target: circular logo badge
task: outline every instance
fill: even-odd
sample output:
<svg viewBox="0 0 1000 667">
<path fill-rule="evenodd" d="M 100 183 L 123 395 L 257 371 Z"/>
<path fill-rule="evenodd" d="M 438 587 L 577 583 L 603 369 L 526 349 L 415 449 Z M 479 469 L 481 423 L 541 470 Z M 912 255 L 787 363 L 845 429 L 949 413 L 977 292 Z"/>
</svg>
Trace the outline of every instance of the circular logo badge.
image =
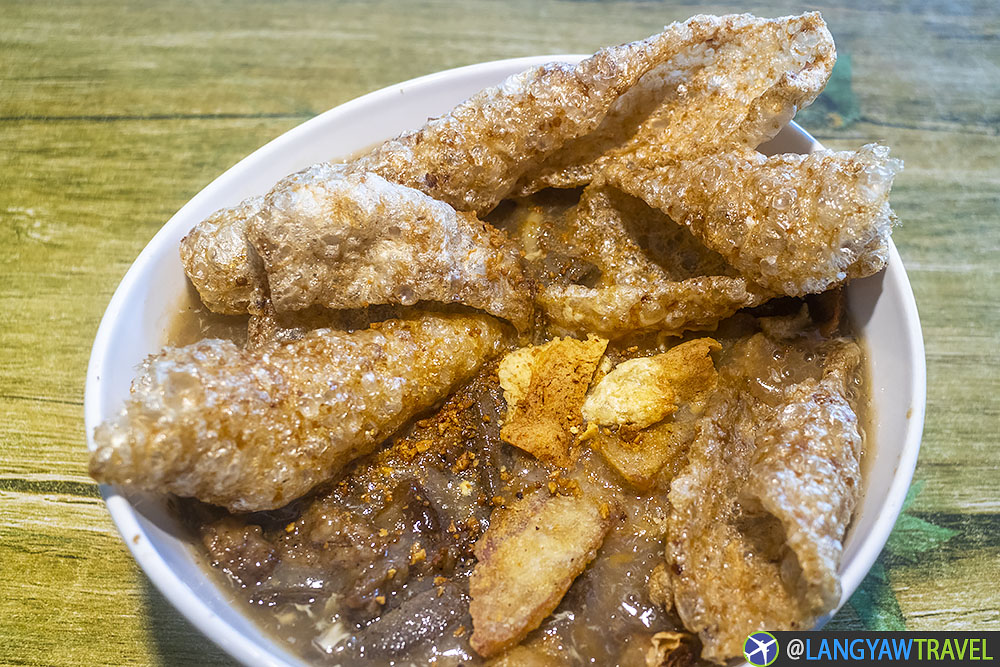
<svg viewBox="0 0 1000 667">
<path fill-rule="evenodd" d="M 743 650 L 746 661 L 754 667 L 766 667 L 772 664 L 777 658 L 779 649 L 777 640 L 771 633 L 764 631 L 759 631 L 748 636 L 745 641 Z"/>
</svg>

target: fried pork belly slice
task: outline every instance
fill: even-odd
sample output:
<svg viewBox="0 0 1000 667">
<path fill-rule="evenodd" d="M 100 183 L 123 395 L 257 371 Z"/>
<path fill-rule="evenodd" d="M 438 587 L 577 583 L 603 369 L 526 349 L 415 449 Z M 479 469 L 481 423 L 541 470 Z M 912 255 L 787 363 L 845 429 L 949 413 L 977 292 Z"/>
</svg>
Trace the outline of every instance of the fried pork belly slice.
<svg viewBox="0 0 1000 667">
<path fill-rule="evenodd" d="M 687 330 L 709 329 L 741 308 L 759 305 L 772 295 L 743 277 L 717 253 L 707 249 L 688 232 L 640 200 L 614 188 L 590 186 L 585 190 L 577 207 L 570 212 L 563 229 L 553 230 L 543 225 L 522 224 L 521 243 L 539 249 L 537 253 L 560 253 L 579 261 L 591 263 L 600 271 L 600 279 L 592 286 L 555 281 L 540 289 L 537 300 L 558 330 L 576 332 L 593 331 L 611 339 L 642 330 L 657 330 L 677 335 Z"/>
<path fill-rule="evenodd" d="M 709 248 L 719 253 L 746 278 L 779 294 L 794 296 L 821 292 L 848 279 L 867 276 L 883 268 L 887 259 L 888 237 L 896 219 L 887 200 L 893 179 L 903 164 L 889 157 L 888 148 L 870 143 L 857 151 L 820 151 L 806 155 L 785 154 L 768 157 L 751 150 L 739 150 L 686 161 L 661 161 L 655 156 L 650 160 L 628 157 L 609 165 L 602 176 L 623 190 L 637 196 L 685 226 Z"/>
<path fill-rule="evenodd" d="M 700 635 L 704 647 L 702 657 L 719 663 L 740 655 L 746 635 L 761 629 L 804 630 L 837 604 L 840 594 L 838 574 L 843 539 L 859 492 L 859 462 L 862 442 L 857 416 L 847 400 L 861 353 L 856 344 L 842 340 L 832 343 L 821 375 L 781 386 L 782 366 L 773 360 L 768 368 L 764 353 L 773 355 L 782 348 L 769 346 L 759 334 L 735 354 L 743 357 L 720 371 L 720 388 L 712 397 L 688 456 L 689 466 L 671 483 L 668 547 L 676 608 L 687 629 Z M 768 384 L 777 377 L 779 386 Z"/>
<path fill-rule="evenodd" d="M 810 104 L 822 90 L 831 73 L 836 54 L 833 40 L 820 15 L 816 12 L 774 19 L 762 19 L 745 14 L 719 17 L 711 29 L 705 30 L 706 17 L 695 17 L 688 22 L 700 27 L 701 38 L 645 74 L 638 83 L 617 99 L 595 131 L 571 141 L 549 159 L 521 185 L 521 195 L 549 186 L 573 187 L 591 182 L 606 161 L 617 155 L 646 151 L 650 147 L 675 159 L 689 158 L 743 146 L 751 149 L 774 137 L 799 109 Z"/>
<path fill-rule="evenodd" d="M 611 515 L 606 505 L 586 495 L 551 495 L 543 488 L 508 507 L 495 510 L 488 529 L 476 544 L 475 553 L 478 560 L 469 581 L 471 600 L 469 609 L 474 624 L 470 644 L 483 658 L 495 655 L 518 643 L 556 608 L 574 580 L 594 558 L 611 525 Z"/>
<path fill-rule="evenodd" d="M 644 428 L 662 420 L 677 411 L 679 401 L 687 402 L 715 386 L 716 374 L 711 352 L 721 350 L 721 345 L 712 338 L 702 338 L 680 344 L 661 354 L 623 361 L 601 379 L 587 398 L 582 409 L 583 418 L 600 426 L 623 425 Z"/>
<path fill-rule="evenodd" d="M 271 192 L 261 213 L 248 221 L 247 237 L 263 261 L 271 300 L 277 312 L 300 310 L 316 304 L 338 310 L 390 303 L 410 306 L 419 301 L 458 303 L 485 311 L 513 323 L 521 331 L 528 329 L 532 316 L 531 293 L 523 277 L 518 252 L 502 232 L 415 189 L 392 183 L 373 173 L 356 173 L 337 178 L 316 178 Z"/>
<path fill-rule="evenodd" d="M 245 352 L 229 341 L 207 340 L 182 348 L 169 348 L 149 358 L 121 412 L 97 428 L 89 472 L 99 482 L 173 493 L 243 512 L 277 508 L 301 496 L 358 456 L 368 453 L 412 416 L 436 403 L 458 385 L 470 379 L 486 360 L 498 353 L 503 340 L 502 326 L 490 317 L 428 315 L 386 322 L 350 334 L 320 328 L 293 342 Z"/>
<path fill-rule="evenodd" d="M 507 415 L 500 433 L 503 440 L 533 455 L 547 465 L 568 468 L 574 460 L 573 444 L 581 422 L 581 408 L 592 379 L 609 341 L 589 335 L 586 341 L 558 338 L 539 346 L 530 346 L 518 349 L 505 356 L 497 370 L 508 408 Z"/>
</svg>

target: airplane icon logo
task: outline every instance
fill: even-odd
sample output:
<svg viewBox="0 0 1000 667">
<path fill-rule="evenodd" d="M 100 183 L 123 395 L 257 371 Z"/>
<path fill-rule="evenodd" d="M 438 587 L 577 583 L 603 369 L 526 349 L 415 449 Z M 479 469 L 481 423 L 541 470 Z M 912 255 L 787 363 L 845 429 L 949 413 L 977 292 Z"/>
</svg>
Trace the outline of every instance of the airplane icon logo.
<svg viewBox="0 0 1000 667">
<path fill-rule="evenodd" d="M 760 631 L 748 636 L 744 644 L 744 656 L 748 663 L 754 667 L 766 667 L 774 662 L 778 655 L 778 643 L 776 638 L 768 632 L 764 631 Z"/>
</svg>

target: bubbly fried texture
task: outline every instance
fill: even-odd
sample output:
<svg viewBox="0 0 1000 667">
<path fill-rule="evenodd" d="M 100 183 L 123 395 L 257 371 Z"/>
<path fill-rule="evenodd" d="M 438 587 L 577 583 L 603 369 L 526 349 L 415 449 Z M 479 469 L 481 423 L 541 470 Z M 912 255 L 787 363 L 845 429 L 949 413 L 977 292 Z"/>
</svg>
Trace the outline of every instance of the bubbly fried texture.
<svg viewBox="0 0 1000 667">
<path fill-rule="evenodd" d="M 601 379 L 587 398 L 582 408 L 583 418 L 603 426 L 615 425 L 645 428 L 676 412 L 680 401 L 691 401 L 697 394 L 715 387 L 716 375 L 711 353 L 721 349 L 721 345 L 712 338 L 703 338 L 680 344 L 661 354 L 624 361 Z"/>
<path fill-rule="evenodd" d="M 586 341 L 558 338 L 540 346 L 529 346 L 510 353 L 501 361 L 498 372 L 508 406 L 508 412 L 500 434 L 503 440 L 531 454 L 548 465 L 567 468 L 572 464 L 574 458 L 572 448 L 574 437 L 573 429 L 581 424 L 581 407 L 594 374 L 607 346 L 608 341 L 591 335 Z"/>
<path fill-rule="evenodd" d="M 882 269 L 887 261 L 889 235 L 896 218 L 887 202 L 892 182 L 903 163 L 889 157 L 888 148 L 870 143 L 857 151 L 820 151 L 806 155 L 785 154 L 768 157 L 751 150 L 738 150 L 690 160 L 672 161 L 652 154 L 648 159 L 631 156 L 609 165 L 603 176 L 623 190 L 637 196 L 686 227 L 709 248 L 721 254 L 742 275 L 769 290 L 791 296 L 818 293 L 852 278 L 863 277 Z"/>
<path fill-rule="evenodd" d="M 647 39 L 604 49 L 575 66 L 564 63 L 550 63 L 513 75 L 499 85 L 485 89 L 419 129 L 390 140 L 350 163 L 323 163 L 289 177 L 278 184 L 276 190 L 355 172 L 373 172 L 388 180 L 421 191 L 460 210 L 485 214 L 513 190 L 518 180 L 537 169 L 545 159 L 569 141 L 588 134 L 598 127 L 616 100 L 654 68 L 668 62 L 685 49 L 714 38 L 732 22 L 752 23 L 752 17 L 718 17 L 701 15 L 682 23 L 675 23 Z M 246 223 L 260 211 L 261 199 L 255 196 L 235 207 L 219 211 L 201 223 L 182 241 L 181 254 L 185 269 L 207 305 L 218 313 L 243 313 L 258 295 L 248 277 L 255 273 L 252 252 L 245 241 Z"/>
<path fill-rule="evenodd" d="M 551 495 L 544 488 L 507 508 L 495 510 L 488 529 L 476 544 L 475 553 L 478 560 L 469 582 L 471 599 L 470 609 L 474 630 L 469 642 L 481 656 L 490 657 L 518 643 L 555 609 L 573 581 L 594 557 L 611 525 L 610 513 L 601 511 L 600 502 L 583 495 Z"/>
<path fill-rule="evenodd" d="M 376 172 L 390 180 L 420 189 L 460 210 L 487 212 L 512 191 L 517 181 L 538 171 L 546 158 L 571 141 L 592 134 L 619 99 L 657 68 L 670 68 L 672 60 L 685 51 L 721 38 L 739 26 L 748 31 L 765 23 L 749 15 L 723 16 L 698 15 L 682 23 L 669 24 L 663 31 L 644 40 L 606 48 L 574 66 L 564 63 L 550 63 L 512 76 L 497 86 L 485 89 L 440 118 L 429 121 L 423 128 L 388 141 L 357 161 L 358 168 Z M 816 25 L 817 40 L 822 20 L 815 14 L 808 21 Z M 619 109 L 614 123 L 623 123 L 625 113 Z M 642 100 L 648 91 L 643 90 L 634 96 Z"/>
<path fill-rule="evenodd" d="M 786 378 L 779 361 L 785 350 L 759 334 L 737 348 L 720 372 L 720 388 L 713 394 L 689 452 L 687 468 L 671 482 L 668 546 L 676 608 L 687 629 L 700 635 L 704 647 L 702 657 L 719 663 L 740 655 L 746 635 L 761 629 L 795 630 L 809 628 L 821 614 L 831 609 L 839 599 L 838 569 L 842 542 L 859 491 L 858 474 L 861 441 L 857 418 L 848 401 L 849 386 L 853 380 L 860 353 L 855 343 L 839 340 L 830 344 L 820 377 Z"/>
<path fill-rule="evenodd" d="M 434 404 L 472 376 L 487 359 L 499 352 L 504 337 L 500 324 L 489 317 L 429 315 L 409 320 L 393 320 L 351 334 L 319 329 L 294 342 L 244 352 L 228 341 L 206 340 L 184 348 L 169 348 L 147 360 L 144 373 L 136 382 L 122 412 L 97 428 L 89 472 L 98 481 L 190 496 L 240 512 L 277 508 L 306 493 L 355 458 L 370 451 L 412 416 Z"/>
<path fill-rule="evenodd" d="M 532 294 L 524 280 L 517 251 L 504 234 L 468 213 L 463 213 L 412 188 L 401 186 L 372 173 L 355 173 L 339 176 L 328 165 L 315 165 L 301 180 L 287 180 L 285 186 L 271 190 L 261 213 L 248 221 L 247 237 L 262 259 L 272 304 L 277 312 L 300 310 L 316 304 L 333 309 L 361 308 L 374 304 L 398 304 L 409 306 L 421 301 L 465 304 L 512 322 L 522 332 L 531 324 Z"/>
<path fill-rule="evenodd" d="M 836 57 L 834 42 L 820 15 L 816 12 L 774 19 L 762 19 L 747 14 L 724 16 L 711 20 L 700 15 L 686 22 L 696 39 L 686 41 L 674 56 L 647 72 L 638 83 L 618 98 L 595 131 L 568 142 L 521 185 L 521 195 L 549 186 L 570 187 L 587 184 L 601 171 L 606 161 L 620 155 L 646 151 L 651 147 L 678 160 L 742 146 L 752 149 L 773 137 L 792 117 L 797 109 L 811 104 L 828 80 Z"/>
<path fill-rule="evenodd" d="M 843 550 L 843 541 L 861 491 L 860 459 L 863 445 L 857 416 L 845 396 L 860 362 L 860 348 L 851 342 L 836 351 L 826 365 L 826 372 L 821 380 L 803 382 L 790 389 L 786 401 L 763 430 L 747 482 L 746 495 L 758 501 L 762 510 L 777 518 L 783 526 L 788 546 L 794 554 L 792 567 L 800 569 L 798 595 L 806 607 L 818 614 L 833 608 L 840 601 L 841 589 L 837 573 Z"/>
<path fill-rule="evenodd" d="M 647 329 L 674 334 L 693 329 L 709 329 L 741 308 L 757 305 L 768 299 L 771 294 L 741 276 L 717 253 L 706 248 L 689 233 L 643 202 L 614 188 L 592 186 L 585 190 L 579 203 L 569 214 L 562 229 L 551 229 L 550 225 L 523 225 L 521 236 L 532 235 L 528 241 L 542 253 L 561 253 L 578 260 L 590 262 L 601 272 L 593 287 L 556 280 L 540 289 L 537 300 L 556 328 L 574 333 L 595 332 L 610 339 Z"/>
<path fill-rule="evenodd" d="M 265 296 L 260 276 L 262 269 L 259 258 L 246 240 L 245 231 L 246 221 L 259 213 L 264 204 L 263 197 L 252 197 L 234 207 L 221 209 L 202 221 L 181 240 L 179 252 L 186 274 L 196 288 L 204 304 L 212 311 L 223 314 L 241 314 L 260 304 Z"/>
</svg>

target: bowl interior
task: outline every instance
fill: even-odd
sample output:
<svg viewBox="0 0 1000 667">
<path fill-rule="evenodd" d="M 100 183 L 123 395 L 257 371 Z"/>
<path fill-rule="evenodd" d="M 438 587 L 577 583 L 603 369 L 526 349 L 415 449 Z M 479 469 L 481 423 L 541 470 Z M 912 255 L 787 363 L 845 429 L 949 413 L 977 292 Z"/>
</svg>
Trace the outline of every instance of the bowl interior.
<svg viewBox="0 0 1000 667">
<path fill-rule="evenodd" d="M 85 397 L 85 417 L 89 448 L 93 449 L 92 430 L 119 409 L 141 361 L 163 345 L 167 328 L 188 287 L 177 252 L 179 241 L 195 224 L 215 210 L 268 190 L 281 177 L 317 162 L 354 153 L 441 114 L 479 90 L 528 67 L 558 59 L 576 61 L 582 56 L 546 56 L 490 62 L 438 73 L 385 88 L 335 108 L 287 132 L 241 161 L 206 187 L 165 224 L 131 266 L 114 295 L 99 327 L 88 368 Z M 854 591 L 882 548 L 901 506 L 913 472 L 923 422 L 925 373 L 923 348 L 914 300 L 902 263 L 893 245 L 888 267 L 882 274 L 852 283 L 848 289 L 849 313 L 865 338 L 870 365 L 874 416 L 870 441 L 877 444 L 868 454 L 866 491 L 847 541 L 842 567 L 843 601 Z M 101 487 L 110 512 L 134 557 L 157 587 L 201 631 L 235 657 L 250 665 L 298 665 L 302 662 L 267 637 L 232 603 L 232 596 L 207 573 L 160 497 L 144 494 L 122 494 L 117 488 Z M 822 147 L 793 123 L 761 149 L 768 153 L 808 152 Z"/>
</svg>

